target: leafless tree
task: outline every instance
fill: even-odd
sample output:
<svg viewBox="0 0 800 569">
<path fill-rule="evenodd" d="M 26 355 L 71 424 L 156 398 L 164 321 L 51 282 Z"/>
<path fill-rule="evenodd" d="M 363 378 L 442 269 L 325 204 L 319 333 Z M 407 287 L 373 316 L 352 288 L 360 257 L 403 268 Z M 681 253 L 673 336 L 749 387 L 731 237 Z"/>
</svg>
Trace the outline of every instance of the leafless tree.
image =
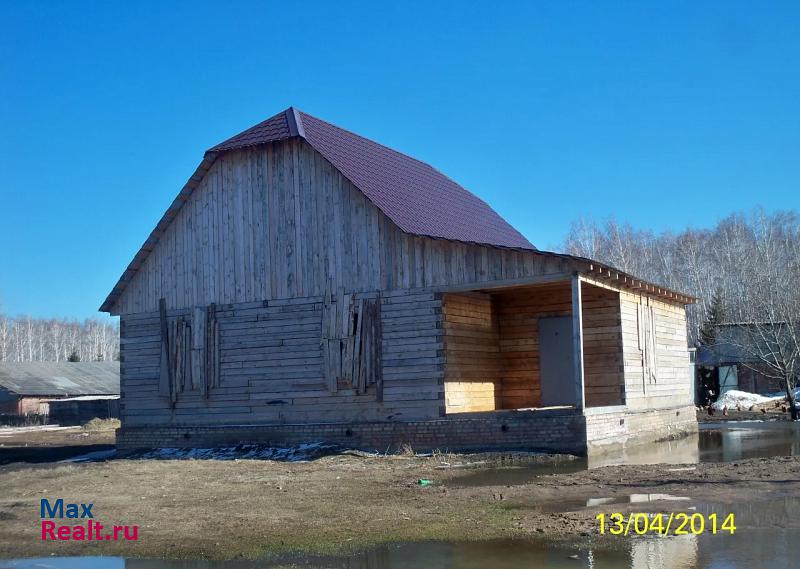
<svg viewBox="0 0 800 569">
<path fill-rule="evenodd" d="M 781 380 L 789 396 L 798 379 L 798 336 L 800 321 L 800 219 L 793 210 L 770 213 L 757 209 L 747 214 L 733 214 L 721 220 L 711 229 L 687 229 L 677 234 L 665 233 L 658 235 L 610 220 L 604 222 L 582 219 L 575 221 L 562 246 L 568 253 L 594 258 L 645 279 L 698 297 L 698 304 L 688 307 L 687 315 L 689 338 L 694 345 L 714 293 L 719 292 L 728 322 L 746 323 L 748 332 L 738 339 L 761 372 Z"/>
<path fill-rule="evenodd" d="M 113 360 L 119 359 L 119 327 L 117 323 L 95 319 L 88 319 L 82 322 L 65 319 L 35 319 L 29 316 L 15 317 L 0 314 L 0 361 L 65 361 L 74 351 L 82 361 Z"/>
</svg>

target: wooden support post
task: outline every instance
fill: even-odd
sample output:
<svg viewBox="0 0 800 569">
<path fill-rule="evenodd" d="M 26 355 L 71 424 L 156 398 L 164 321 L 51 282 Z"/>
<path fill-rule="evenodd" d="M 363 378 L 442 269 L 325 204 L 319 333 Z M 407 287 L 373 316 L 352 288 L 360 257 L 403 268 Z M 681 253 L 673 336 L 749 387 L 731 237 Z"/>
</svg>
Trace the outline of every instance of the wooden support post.
<svg viewBox="0 0 800 569">
<path fill-rule="evenodd" d="M 169 354 L 170 354 L 168 336 L 168 327 L 166 301 L 164 298 L 159 298 L 159 305 L 160 339 L 161 346 L 160 361 L 159 384 L 159 395 L 172 399 L 173 392 L 172 371 L 170 367 Z"/>
<path fill-rule="evenodd" d="M 583 358 L 583 330 L 582 307 L 581 280 L 580 275 L 576 274 L 572 276 L 572 315 L 574 378 L 576 394 L 576 407 L 582 410 L 585 406 L 584 369 Z"/>
<path fill-rule="evenodd" d="M 371 309 L 371 313 L 374 329 L 373 335 L 374 347 L 374 369 L 376 388 L 376 402 L 383 402 L 383 392 L 384 388 L 383 375 L 382 350 L 382 331 L 380 293 L 379 293 L 376 300 L 372 304 Z"/>
</svg>

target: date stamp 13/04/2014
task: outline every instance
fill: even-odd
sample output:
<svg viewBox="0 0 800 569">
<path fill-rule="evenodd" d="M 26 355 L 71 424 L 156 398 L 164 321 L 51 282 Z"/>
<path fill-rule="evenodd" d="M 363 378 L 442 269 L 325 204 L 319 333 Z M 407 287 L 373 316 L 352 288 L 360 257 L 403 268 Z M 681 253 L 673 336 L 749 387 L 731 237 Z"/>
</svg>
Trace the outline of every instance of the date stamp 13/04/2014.
<svg viewBox="0 0 800 569">
<path fill-rule="evenodd" d="M 620 535 L 624 536 L 633 535 L 662 535 L 667 536 L 692 535 L 726 533 L 732 535 L 736 532 L 734 513 L 730 513 L 724 516 L 716 514 L 686 513 L 681 512 L 667 514 L 659 513 L 653 514 L 641 512 L 624 514 L 616 512 L 610 514 L 600 513 L 595 517 L 598 522 L 600 534 Z"/>
</svg>

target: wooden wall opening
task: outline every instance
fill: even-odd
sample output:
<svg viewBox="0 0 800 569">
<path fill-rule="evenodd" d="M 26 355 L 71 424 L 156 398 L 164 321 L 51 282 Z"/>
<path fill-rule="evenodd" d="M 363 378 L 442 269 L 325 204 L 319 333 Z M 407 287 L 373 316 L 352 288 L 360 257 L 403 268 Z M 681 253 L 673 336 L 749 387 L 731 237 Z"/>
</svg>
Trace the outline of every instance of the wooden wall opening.
<svg viewBox="0 0 800 569">
<path fill-rule="evenodd" d="M 539 336 L 540 321 L 544 318 L 572 316 L 572 295 L 570 282 L 558 282 L 487 293 L 448 293 L 443 296 L 443 319 L 445 356 L 445 413 L 458 413 L 533 408 L 542 407 L 542 395 Z M 582 282 L 583 311 L 585 403 L 587 407 L 624 404 L 624 382 L 619 293 Z M 548 381 L 574 382 L 572 373 Z"/>
<path fill-rule="evenodd" d="M 488 293 L 444 294 L 443 299 L 443 313 L 446 362 L 445 373 L 445 412 L 453 413 L 520 409 L 540 407 L 542 403 L 541 392 L 539 350 L 539 319 L 552 316 L 569 316 L 571 312 L 571 289 L 568 281 Z M 564 381 L 573 381 L 572 377 L 563 377 Z"/>
<path fill-rule="evenodd" d="M 500 323 L 502 369 L 501 373 L 502 401 L 501 409 L 514 409 L 538 407 L 543 406 L 540 349 L 540 320 L 547 318 L 570 317 L 572 313 L 572 301 L 571 282 L 565 281 L 514 289 L 493 294 L 495 305 Z M 562 377 L 553 378 L 549 380 L 573 384 L 575 378 L 570 373 Z"/>
</svg>

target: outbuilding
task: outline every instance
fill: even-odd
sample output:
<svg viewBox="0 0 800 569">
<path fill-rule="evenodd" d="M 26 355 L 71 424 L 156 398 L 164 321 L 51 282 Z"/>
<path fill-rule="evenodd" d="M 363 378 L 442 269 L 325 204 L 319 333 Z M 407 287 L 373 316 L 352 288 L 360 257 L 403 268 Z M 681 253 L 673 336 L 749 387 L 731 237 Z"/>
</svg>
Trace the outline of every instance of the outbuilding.
<svg viewBox="0 0 800 569">
<path fill-rule="evenodd" d="M 120 447 L 217 446 L 244 443 L 278 444 L 324 441 L 384 450 L 406 444 L 416 449 L 528 449 L 579 452 L 608 443 L 655 440 L 696 430 L 692 376 L 687 347 L 685 306 L 694 299 L 592 260 L 539 250 L 478 197 L 429 165 L 291 107 L 209 150 L 100 308 L 121 317 L 122 389 Z"/>
<path fill-rule="evenodd" d="M 0 415 L 4 417 L 3 422 L 22 423 L 30 420 L 56 422 L 60 424 L 79 424 L 94 418 L 110 418 L 118 416 L 118 403 L 120 388 L 120 362 L 63 362 L 0 362 Z"/>
</svg>

